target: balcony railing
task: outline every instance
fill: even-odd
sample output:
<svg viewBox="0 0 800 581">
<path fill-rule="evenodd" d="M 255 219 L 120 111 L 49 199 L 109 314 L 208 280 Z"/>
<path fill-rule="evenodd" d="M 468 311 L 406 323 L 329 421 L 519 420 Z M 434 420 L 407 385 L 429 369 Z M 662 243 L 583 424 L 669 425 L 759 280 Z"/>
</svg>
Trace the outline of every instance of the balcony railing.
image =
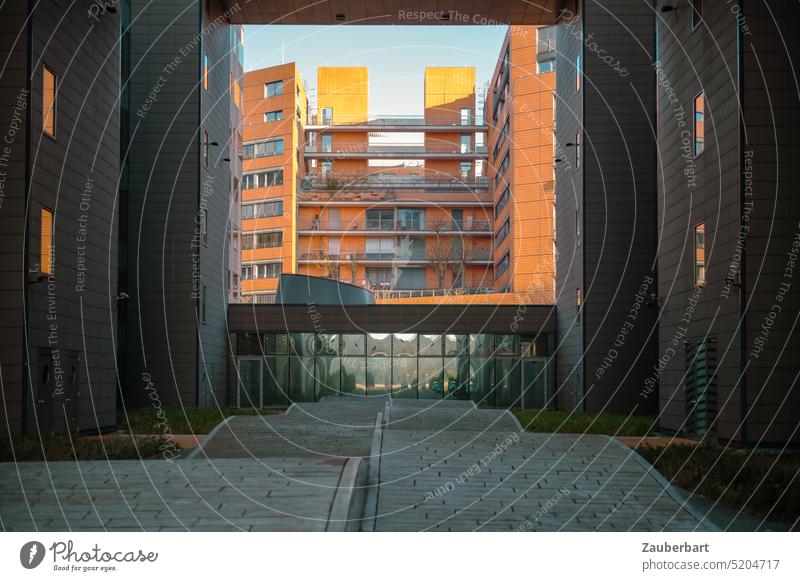
<svg viewBox="0 0 800 581">
<path fill-rule="evenodd" d="M 461 287 L 441 289 L 400 290 L 398 289 L 385 289 L 379 286 L 370 289 L 375 295 L 377 302 L 392 299 L 427 297 L 440 297 L 490 294 L 498 291 L 485 287 Z"/>
<path fill-rule="evenodd" d="M 398 126 L 417 128 L 423 128 L 426 126 L 451 126 L 456 130 L 460 131 L 462 127 L 474 127 L 474 123 L 463 124 L 461 120 L 458 112 L 453 112 L 454 117 L 454 121 L 447 123 L 426 121 L 425 117 L 421 115 L 390 115 L 373 117 L 364 122 L 355 122 L 341 123 L 320 114 L 313 114 L 308 117 L 308 125 L 333 126 L 337 127 L 358 126 L 375 126 L 379 127 Z"/>
<path fill-rule="evenodd" d="M 351 155 L 373 154 L 390 155 L 437 155 L 470 156 L 486 154 L 487 150 L 486 145 L 472 145 L 468 147 L 457 144 L 431 144 L 423 145 L 403 143 L 385 143 L 377 144 L 355 143 L 337 147 L 329 147 L 318 144 L 306 144 L 304 150 L 306 154 L 328 154 L 332 157 Z"/>
<path fill-rule="evenodd" d="M 471 249 L 467 256 L 454 255 L 448 258 L 438 258 L 423 252 L 366 252 L 362 251 L 352 252 L 342 252 L 338 254 L 331 254 L 321 249 L 301 252 L 298 259 L 303 262 L 333 262 L 344 264 L 355 262 L 379 261 L 386 262 L 420 261 L 431 262 L 450 262 L 454 264 L 461 262 L 469 263 L 480 262 L 489 262 L 491 258 L 491 250 L 487 248 Z"/>
<path fill-rule="evenodd" d="M 298 231 L 312 231 L 361 232 L 385 232 L 408 233 L 412 232 L 454 234 L 465 233 L 491 233 L 492 223 L 488 221 L 477 220 L 460 222 L 455 221 L 432 224 L 409 223 L 387 220 L 357 220 L 345 222 L 332 222 L 317 219 L 313 220 L 298 221 Z"/>
<path fill-rule="evenodd" d="M 465 191 L 484 190 L 488 188 L 488 180 L 486 176 L 475 176 L 471 174 L 457 177 L 453 176 L 427 176 L 375 174 L 357 174 L 330 173 L 326 174 L 309 174 L 299 181 L 299 190 L 304 191 L 371 190 L 379 188 L 384 189 L 405 189 L 423 191 L 437 191 L 448 190 Z"/>
</svg>

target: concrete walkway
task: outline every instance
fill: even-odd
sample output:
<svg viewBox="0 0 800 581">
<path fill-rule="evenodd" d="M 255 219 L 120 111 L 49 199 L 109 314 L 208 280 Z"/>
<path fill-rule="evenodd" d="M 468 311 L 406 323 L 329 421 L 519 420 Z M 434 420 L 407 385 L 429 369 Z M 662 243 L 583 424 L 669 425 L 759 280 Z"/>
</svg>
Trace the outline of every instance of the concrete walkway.
<svg viewBox="0 0 800 581">
<path fill-rule="evenodd" d="M 240 416 L 223 423 L 183 460 L 109 461 L 0 464 L 0 527 L 4 530 L 376 530 L 381 531 L 470 530 L 694 530 L 703 528 L 642 459 L 615 440 L 600 436 L 527 434 L 509 412 L 476 408 L 471 402 L 340 398 L 292 406 L 284 416 Z"/>
</svg>

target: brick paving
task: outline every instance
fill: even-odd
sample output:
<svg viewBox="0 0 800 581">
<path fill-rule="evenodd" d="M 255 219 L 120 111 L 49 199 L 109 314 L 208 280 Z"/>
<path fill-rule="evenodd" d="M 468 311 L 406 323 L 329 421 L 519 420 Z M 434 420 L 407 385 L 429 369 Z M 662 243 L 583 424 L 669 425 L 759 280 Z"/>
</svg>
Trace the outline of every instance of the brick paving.
<svg viewBox="0 0 800 581">
<path fill-rule="evenodd" d="M 444 530 L 530 530 L 534 531 L 651 530 L 685 531 L 704 528 L 662 486 L 626 447 L 606 437 L 523 433 L 512 415 L 502 410 L 480 409 L 467 402 L 339 398 L 292 406 L 286 416 L 237 416 L 220 428 L 191 457 L 175 461 L 100 461 L 0 464 L 0 529 L 5 530 L 172 530 L 219 531 L 236 530 L 315 531 L 332 530 L 345 521 L 331 516 L 334 504 L 338 515 L 348 514 L 346 499 L 353 497 L 351 515 L 364 514 L 364 530 L 395 531 Z M 345 464 L 359 457 L 367 470 L 346 472 Z M 378 413 L 384 415 L 384 429 L 375 428 Z"/>
</svg>

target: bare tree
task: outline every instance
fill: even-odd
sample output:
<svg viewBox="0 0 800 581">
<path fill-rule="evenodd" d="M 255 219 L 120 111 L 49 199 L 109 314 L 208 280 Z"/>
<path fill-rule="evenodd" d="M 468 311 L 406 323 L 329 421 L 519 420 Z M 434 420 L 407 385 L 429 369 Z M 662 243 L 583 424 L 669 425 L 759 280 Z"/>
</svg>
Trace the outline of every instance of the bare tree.
<svg viewBox="0 0 800 581">
<path fill-rule="evenodd" d="M 454 282 L 453 286 L 465 287 L 465 276 L 467 264 L 472 260 L 473 256 L 472 250 L 466 247 L 462 237 L 458 237 L 453 239 L 451 244 L 449 268 Z M 455 282 L 461 281 L 458 285 Z"/>
<path fill-rule="evenodd" d="M 357 253 L 354 252 L 349 255 L 349 263 L 351 275 L 351 282 L 353 285 L 357 285 L 357 277 L 359 262 L 359 258 Z"/>
<path fill-rule="evenodd" d="M 436 233 L 435 239 L 427 246 L 426 250 L 427 258 L 431 262 L 438 279 L 438 285 L 441 290 L 445 288 L 446 275 L 451 265 L 453 259 L 452 244 L 452 238 L 442 234 L 445 229 L 444 224 L 440 221 L 433 223 L 433 228 Z"/>
<path fill-rule="evenodd" d="M 319 251 L 319 256 L 323 269 L 325 273 L 324 276 L 331 279 L 339 280 L 340 268 L 338 257 L 332 257 L 328 255 L 322 250 Z"/>
</svg>

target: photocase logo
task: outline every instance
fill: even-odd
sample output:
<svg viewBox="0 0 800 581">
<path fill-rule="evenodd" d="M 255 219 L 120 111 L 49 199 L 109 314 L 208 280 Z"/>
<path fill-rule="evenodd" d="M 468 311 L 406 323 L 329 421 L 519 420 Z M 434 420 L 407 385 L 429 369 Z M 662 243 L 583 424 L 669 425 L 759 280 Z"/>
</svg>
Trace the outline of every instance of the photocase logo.
<svg viewBox="0 0 800 581">
<path fill-rule="evenodd" d="M 45 556 L 45 548 L 42 543 L 35 541 L 30 541 L 23 545 L 20 552 L 20 561 L 23 567 L 27 569 L 33 569 L 40 565 Z"/>
</svg>

